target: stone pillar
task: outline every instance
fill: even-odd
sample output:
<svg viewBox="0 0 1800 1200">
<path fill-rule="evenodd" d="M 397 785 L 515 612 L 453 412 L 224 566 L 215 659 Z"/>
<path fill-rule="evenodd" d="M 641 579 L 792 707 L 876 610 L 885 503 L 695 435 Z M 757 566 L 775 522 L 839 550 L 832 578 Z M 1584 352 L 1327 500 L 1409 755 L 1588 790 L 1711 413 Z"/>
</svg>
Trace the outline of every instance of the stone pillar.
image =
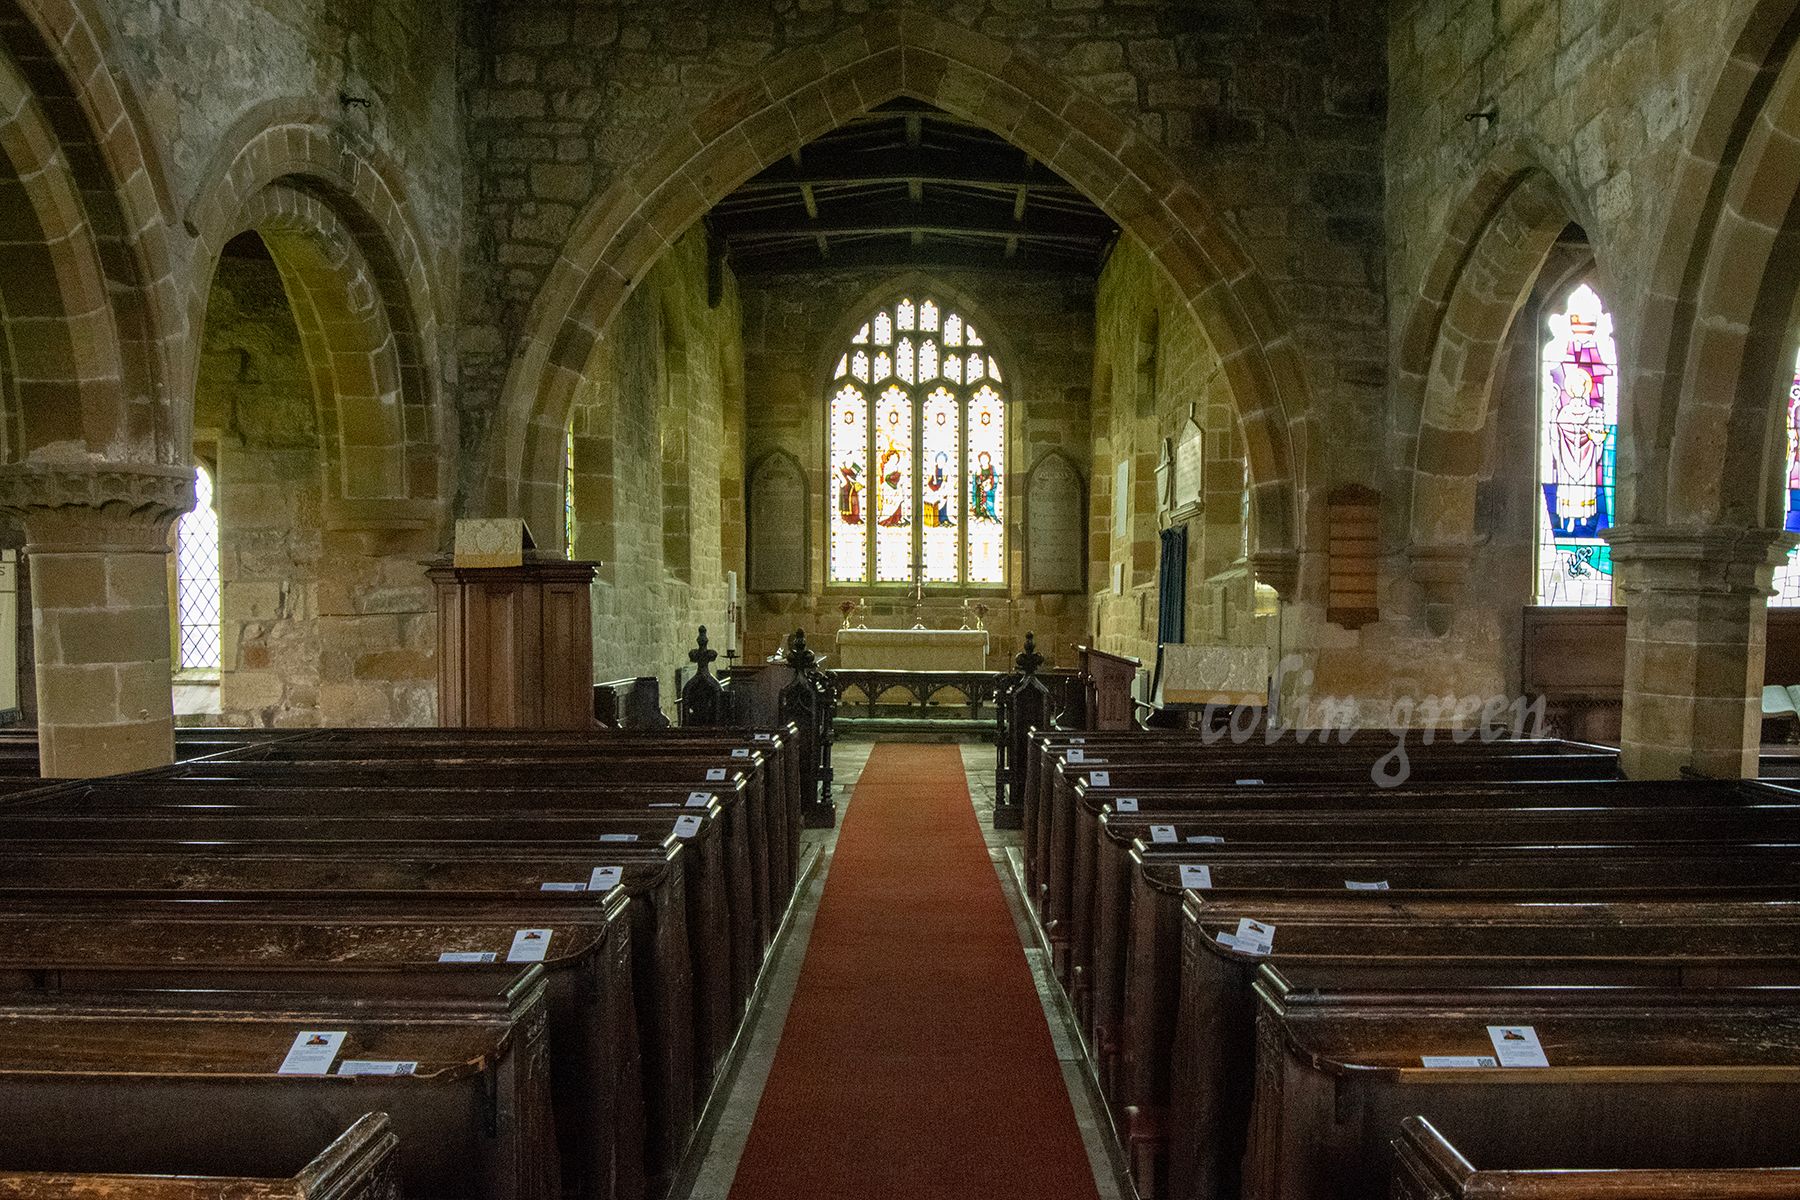
<svg viewBox="0 0 1800 1200">
<path fill-rule="evenodd" d="M 1622 766 L 1630 778 L 1674 778 L 1686 767 L 1714 777 L 1737 778 L 1755 775 L 1760 729 L 1760 700 L 1764 674 L 1767 602 L 1775 569 L 1793 539 L 1779 531 L 1680 527 L 1621 527 L 1610 531 L 1617 601 L 1627 608 L 1627 641 L 1622 726 Z"/>
<path fill-rule="evenodd" d="M 194 504 L 193 469 L 146 465 L 26 463 L 0 470 L 0 508 L 22 523 L 30 566 L 41 770 L 46 777 L 87 777 L 167 765 L 174 757 L 171 681 L 171 632 L 166 561 L 170 523 Z"/>
</svg>

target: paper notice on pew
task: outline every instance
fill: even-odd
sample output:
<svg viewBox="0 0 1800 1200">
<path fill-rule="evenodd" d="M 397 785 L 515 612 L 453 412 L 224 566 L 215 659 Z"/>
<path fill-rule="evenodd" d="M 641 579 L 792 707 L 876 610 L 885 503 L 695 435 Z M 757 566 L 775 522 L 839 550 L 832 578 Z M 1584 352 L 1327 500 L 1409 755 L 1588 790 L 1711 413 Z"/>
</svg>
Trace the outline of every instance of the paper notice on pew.
<svg viewBox="0 0 1800 1200">
<path fill-rule="evenodd" d="M 552 933 L 551 929 L 521 929 L 516 931 L 506 961 L 510 963 L 539 962 L 544 961 Z"/>
<path fill-rule="evenodd" d="M 1070 746 L 1078 746 L 1085 745 L 1086 739 L 1082 737 L 1074 737 L 1067 739 Z"/>
<path fill-rule="evenodd" d="M 1209 865 L 1181 864 L 1179 868 L 1180 874 L 1180 883 L 1183 888 L 1212 888 L 1212 883 Z"/>
<path fill-rule="evenodd" d="M 497 953 L 490 951 L 451 951 L 441 953 L 438 957 L 439 963 L 493 963 L 497 961 Z"/>
<path fill-rule="evenodd" d="M 686 839 L 695 836 L 699 831 L 702 825 L 702 818 L 697 815 L 687 815 L 678 819 L 674 827 L 673 833 L 677 838 Z"/>
<path fill-rule="evenodd" d="M 775 734 L 768 732 L 758 732 L 753 734 L 753 740 L 761 742 L 769 742 L 775 740 Z"/>
<path fill-rule="evenodd" d="M 637 833 L 608 833 L 600 835 L 599 841 L 605 843 L 626 843 L 635 842 L 639 839 Z"/>
<path fill-rule="evenodd" d="M 706 780 L 709 782 L 715 782 L 724 781 L 727 776 L 727 772 L 725 768 L 709 768 L 706 774 Z"/>
<path fill-rule="evenodd" d="M 1150 830 L 1152 843 L 1174 843 L 1178 840 L 1174 826 L 1170 825 L 1151 825 Z"/>
<path fill-rule="evenodd" d="M 1197 835 L 1191 835 L 1185 840 L 1190 844 L 1223 844 L 1226 840 L 1223 836 L 1213 835 Z"/>
<path fill-rule="evenodd" d="M 542 882 L 540 890 L 546 892 L 585 892 L 588 884 L 578 881 L 567 881 L 557 882 Z"/>
<path fill-rule="evenodd" d="M 418 1065 L 417 1061 L 383 1060 L 345 1060 L 338 1068 L 337 1074 L 341 1076 L 410 1076 L 416 1073 Z"/>
<path fill-rule="evenodd" d="M 1488 1026 L 1487 1030 L 1501 1066 L 1512 1068 L 1541 1068 L 1550 1066 L 1534 1027 L 1526 1026 Z"/>
<path fill-rule="evenodd" d="M 1139 803 L 1136 797 L 1125 797 L 1115 801 L 1114 806 L 1116 811 L 1122 813 L 1135 813 L 1139 811 Z"/>
<path fill-rule="evenodd" d="M 733 749 L 730 756 L 734 758 L 747 759 L 751 757 L 752 752 L 749 748 L 739 747 Z"/>
<path fill-rule="evenodd" d="M 1066 754 L 1066 762 L 1073 764 L 1080 764 L 1086 762 L 1086 754 L 1084 750 L 1077 748 L 1070 748 Z"/>
<path fill-rule="evenodd" d="M 587 884 L 587 890 L 595 892 L 606 892 L 622 883 L 622 866 L 605 866 L 594 868 Z"/>
<path fill-rule="evenodd" d="M 346 1036 L 346 1031 L 301 1031 L 295 1038 L 278 1070 L 278 1074 L 322 1076 L 328 1074 Z"/>
<path fill-rule="evenodd" d="M 1256 955 L 1266 955 L 1271 954 L 1275 925 L 1247 918 L 1241 918 L 1235 934 L 1221 933 L 1216 935 L 1217 942 L 1242 953 Z"/>
<path fill-rule="evenodd" d="M 1110 787 L 1110 772 L 1090 772 L 1088 783 L 1090 787 Z"/>
<path fill-rule="evenodd" d="M 712 793 L 702 792 L 691 792 L 686 801 L 686 807 L 707 807 L 713 798 Z"/>
<path fill-rule="evenodd" d="M 1345 880 L 1345 886 L 1347 890 L 1358 891 L 1384 891 L 1389 890 L 1389 884 L 1386 880 L 1374 881 L 1363 881 Z"/>
<path fill-rule="evenodd" d="M 1259 786 L 1264 784 L 1264 780 L 1259 778 L 1240 778 L 1236 780 L 1236 784 L 1240 786 Z"/>
<path fill-rule="evenodd" d="M 1495 1058 L 1488 1056 L 1421 1056 L 1421 1065 L 1428 1069 L 1468 1069 L 1493 1068 L 1498 1065 Z"/>
</svg>

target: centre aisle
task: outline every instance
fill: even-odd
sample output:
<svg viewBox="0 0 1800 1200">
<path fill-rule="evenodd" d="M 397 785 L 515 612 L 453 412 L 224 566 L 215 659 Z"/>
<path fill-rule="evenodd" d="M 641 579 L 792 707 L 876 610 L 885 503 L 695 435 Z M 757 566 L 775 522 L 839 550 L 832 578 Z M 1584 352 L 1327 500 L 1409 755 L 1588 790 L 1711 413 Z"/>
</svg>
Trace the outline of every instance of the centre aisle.
<svg viewBox="0 0 1800 1200">
<path fill-rule="evenodd" d="M 730 1194 L 733 1200 L 902 1197 L 1089 1198 L 1098 1195 L 1041 1005 L 970 800 L 957 747 L 883 744 L 875 747 L 848 808 L 779 1048 Z"/>
</svg>

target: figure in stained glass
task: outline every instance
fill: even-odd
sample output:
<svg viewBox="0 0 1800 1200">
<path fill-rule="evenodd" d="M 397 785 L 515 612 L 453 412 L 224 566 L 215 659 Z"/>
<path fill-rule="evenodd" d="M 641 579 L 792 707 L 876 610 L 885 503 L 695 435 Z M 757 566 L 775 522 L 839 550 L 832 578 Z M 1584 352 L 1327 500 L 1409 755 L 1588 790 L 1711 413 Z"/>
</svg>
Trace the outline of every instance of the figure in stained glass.
<svg viewBox="0 0 1800 1200">
<path fill-rule="evenodd" d="M 978 455 L 971 482 L 971 503 L 972 515 L 977 519 L 998 520 L 997 498 L 998 494 L 998 474 L 990 454 L 984 451 Z"/>
<path fill-rule="evenodd" d="M 1601 536 L 1612 525 L 1618 425 L 1617 361 L 1610 317 L 1592 286 L 1581 285 L 1570 295 L 1563 311 L 1549 317 L 1549 336 L 1543 348 L 1540 408 L 1542 430 L 1539 457 L 1542 504 L 1539 517 L 1539 603 L 1557 605 L 1607 605 L 1612 603 L 1610 549 Z"/>
</svg>

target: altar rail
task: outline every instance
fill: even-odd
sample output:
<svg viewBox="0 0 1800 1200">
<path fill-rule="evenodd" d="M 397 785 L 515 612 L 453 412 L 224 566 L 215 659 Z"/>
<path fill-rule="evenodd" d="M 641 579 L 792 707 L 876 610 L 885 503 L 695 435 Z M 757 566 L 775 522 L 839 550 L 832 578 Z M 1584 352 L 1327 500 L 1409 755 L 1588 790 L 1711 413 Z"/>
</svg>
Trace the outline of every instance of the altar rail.
<svg viewBox="0 0 1800 1200">
<path fill-rule="evenodd" d="M 845 715 L 846 704 L 844 697 L 853 689 L 861 693 L 866 716 L 874 717 L 882 703 L 894 692 L 904 693 L 914 708 L 925 709 L 946 693 L 956 693 L 961 703 L 969 708 L 972 719 L 980 720 L 982 707 L 992 705 L 1002 687 L 1013 677 L 1011 673 L 990 671 L 855 669 L 835 668 L 824 672 L 832 686 L 834 702 L 839 706 L 839 715 Z"/>
</svg>

